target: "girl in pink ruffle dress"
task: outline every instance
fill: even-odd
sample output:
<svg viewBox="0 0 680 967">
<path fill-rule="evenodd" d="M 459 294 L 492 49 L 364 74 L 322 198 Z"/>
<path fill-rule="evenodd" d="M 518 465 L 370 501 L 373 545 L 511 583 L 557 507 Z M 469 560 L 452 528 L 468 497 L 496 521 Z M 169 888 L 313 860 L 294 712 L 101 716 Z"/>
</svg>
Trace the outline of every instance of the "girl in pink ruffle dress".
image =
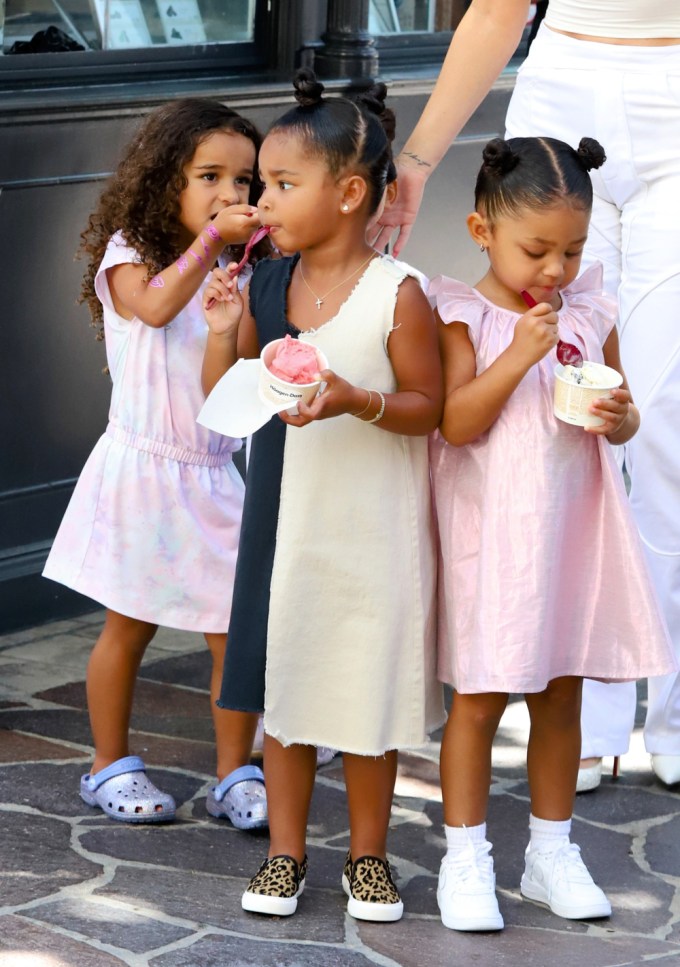
<svg viewBox="0 0 680 967">
<path fill-rule="evenodd" d="M 437 897 L 444 925 L 456 930 L 497 930 L 503 928 L 486 830 L 492 743 L 510 693 L 525 693 L 531 724 L 527 761 L 531 801 L 530 837 L 521 884 L 522 896 L 548 906 L 556 915 L 576 919 L 609 916 L 611 907 L 603 891 L 594 883 L 569 835 L 580 752 L 580 703 L 583 677 L 621 681 L 673 671 L 676 663 L 651 586 L 620 473 L 610 445 L 628 441 L 640 422 L 626 382 L 590 407 L 603 423 L 586 429 L 559 421 L 552 412 L 557 339 L 576 345 L 585 359 L 621 370 L 613 305 L 602 296 L 599 265 L 577 278 L 593 200 L 588 171 L 604 162 L 600 144 L 585 137 L 577 149 L 547 137 L 491 141 L 485 148 L 468 228 L 473 239 L 488 253 L 489 270 L 474 288 L 441 276 L 429 286 L 438 310 L 447 394 L 442 422 L 431 442 L 431 463 L 440 541 L 438 677 L 456 690 L 442 745 L 441 767 L 447 852 L 442 862 Z M 526 291 L 537 304 L 529 310 L 521 292 Z"/>
<path fill-rule="evenodd" d="M 257 715 L 218 709 L 215 703 L 222 673 L 243 502 L 243 482 L 231 459 L 242 443 L 198 426 L 196 417 L 202 405 L 201 370 L 208 329 L 201 306 L 207 278 L 228 243 L 243 244 L 258 226 L 254 172 L 261 137 L 251 123 L 218 102 L 193 98 L 170 103 L 151 114 L 129 146 L 82 237 L 89 263 L 82 291 L 96 324 L 103 325 L 109 371 L 113 382 L 108 426 L 85 464 L 51 551 L 43 574 L 106 606 L 106 622 L 87 666 L 87 698 L 95 749 L 91 771 L 80 780 L 80 797 L 116 820 L 134 823 L 168 821 L 176 814 L 173 797 L 158 790 L 145 775 L 144 761 L 129 753 L 128 734 L 134 687 L 141 658 L 159 625 L 203 633 L 212 655 L 211 706 L 216 736 L 218 784 L 208 791 L 207 808 L 212 815 L 225 817 L 243 829 L 267 824 L 263 772 L 249 763 Z"/>
</svg>

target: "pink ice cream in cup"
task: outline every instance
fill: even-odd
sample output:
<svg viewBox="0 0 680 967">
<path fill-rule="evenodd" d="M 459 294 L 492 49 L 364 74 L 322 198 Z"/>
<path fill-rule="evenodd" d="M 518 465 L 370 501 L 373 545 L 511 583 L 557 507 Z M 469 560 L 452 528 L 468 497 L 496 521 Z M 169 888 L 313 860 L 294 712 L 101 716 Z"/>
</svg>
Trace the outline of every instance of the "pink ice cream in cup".
<svg viewBox="0 0 680 967">
<path fill-rule="evenodd" d="M 262 349 L 259 389 L 260 397 L 266 401 L 279 404 L 289 399 L 291 406 L 285 410 L 291 415 L 297 415 L 297 402 L 310 403 L 318 393 L 321 383 L 320 372 L 328 367 L 328 361 L 322 352 L 310 344 L 287 335 L 283 338 L 269 343 Z"/>
</svg>

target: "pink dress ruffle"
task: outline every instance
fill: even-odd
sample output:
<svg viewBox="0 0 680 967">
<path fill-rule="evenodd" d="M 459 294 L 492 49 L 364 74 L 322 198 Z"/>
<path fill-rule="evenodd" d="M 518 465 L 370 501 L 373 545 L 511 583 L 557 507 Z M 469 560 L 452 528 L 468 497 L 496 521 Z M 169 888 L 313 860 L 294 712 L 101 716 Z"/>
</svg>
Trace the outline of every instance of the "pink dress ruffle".
<svg viewBox="0 0 680 967">
<path fill-rule="evenodd" d="M 552 407 L 556 358 L 554 350 L 530 369 L 490 429 L 465 447 L 449 446 L 438 432 L 430 440 L 431 467 L 440 541 L 438 644 L 438 677 L 461 693 L 538 692 L 559 676 L 582 676 L 606 681 L 629 680 L 672 672 L 677 666 L 644 560 L 642 547 L 628 504 L 623 479 L 608 440 L 557 420 Z M 433 280 L 429 292 L 444 323 L 465 322 L 476 353 L 478 374 L 487 369 L 511 342 L 519 314 L 495 306 L 466 284 L 441 276 Z M 616 319 L 613 304 L 601 294 L 601 266 L 595 265 L 562 292 L 563 306 L 559 313 L 561 339 L 578 344 L 588 361 L 603 362 L 602 346 Z"/>
</svg>

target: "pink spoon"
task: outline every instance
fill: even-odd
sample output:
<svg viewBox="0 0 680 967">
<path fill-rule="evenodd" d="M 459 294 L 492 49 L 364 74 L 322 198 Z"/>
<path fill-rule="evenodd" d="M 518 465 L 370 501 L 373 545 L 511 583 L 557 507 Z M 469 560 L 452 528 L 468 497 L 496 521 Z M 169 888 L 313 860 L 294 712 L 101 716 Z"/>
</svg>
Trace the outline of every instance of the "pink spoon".
<svg viewBox="0 0 680 967">
<path fill-rule="evenodd" d="M 229 273 L 232 279 L 240 274 L 247 262 L 253 247 L 263 239 L 270 232 L 270 226 L 260 226 L 253 234 L 246 243 L 243 256 L 235 268 Z M 212 308 L 216 300 L 212 297 L 205 306 L 208 310 Z"/>
<path fill-rule="evenodd" d="M 581 352 L 575 345 L 565 342 L 560 339 L 557 344 L 556 353 L 559 362 L 564 366 L 570 365 L 579 368 L 583 366 L 583 358 Z M 523 290 L 519 293 L 529 308 L 533 307 L 539 303 L 525 290 Z"/>
</svg>

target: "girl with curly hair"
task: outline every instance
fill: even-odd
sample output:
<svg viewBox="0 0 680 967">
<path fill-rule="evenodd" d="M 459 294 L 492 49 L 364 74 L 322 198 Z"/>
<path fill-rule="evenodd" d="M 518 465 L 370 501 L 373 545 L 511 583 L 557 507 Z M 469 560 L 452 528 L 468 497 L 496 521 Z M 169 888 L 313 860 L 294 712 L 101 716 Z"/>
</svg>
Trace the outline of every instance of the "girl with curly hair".
<svg viewBox="0 0 680 967">
<path fill-rule="evenodd" d="M 82 235 L 82 250 L 89 259 L 81 294 L 106 343 L 108 367 L 113 383 L 108 425 L 85 465 L 51 551 L 43 574 L 99 602 L 107 608 L 104 627 L 92 653 L 87 670 L 87 698 L 95 749 L 91 771 L 81 779 L 80 795 L 88 805 L 101 807 L 113 820 L 138 823 L 170 821 L 175 816 L 175 800 L 150 783 L 142 759 L 129 753 L 128 734 L 136 675 L 144 653 L 159 625 L 203 633 L 212 655 L 211 702 L 216 739 L 218 783 L 208 791 L 207 810 L 243 829 L 266 825 L 267 815 L 262 771 L 249 764 L 257 715 L 218 709 L 215 704 L 223 666 L 244 489 L 232 459 L 242 442 L 209 431 L 195 422 L 202 403 L 201 365 L 208 332 L 201 301 L 213 266 L 223 262 L 226 246 L 244 244 L 259 226 L 255 204 L 260 190 L 255 174 L 260 137 L 254 126 L 229 108 L 208 99 L 184 99 L 167 104 L 150 115 L 128 147 Z"/>
</svg>

